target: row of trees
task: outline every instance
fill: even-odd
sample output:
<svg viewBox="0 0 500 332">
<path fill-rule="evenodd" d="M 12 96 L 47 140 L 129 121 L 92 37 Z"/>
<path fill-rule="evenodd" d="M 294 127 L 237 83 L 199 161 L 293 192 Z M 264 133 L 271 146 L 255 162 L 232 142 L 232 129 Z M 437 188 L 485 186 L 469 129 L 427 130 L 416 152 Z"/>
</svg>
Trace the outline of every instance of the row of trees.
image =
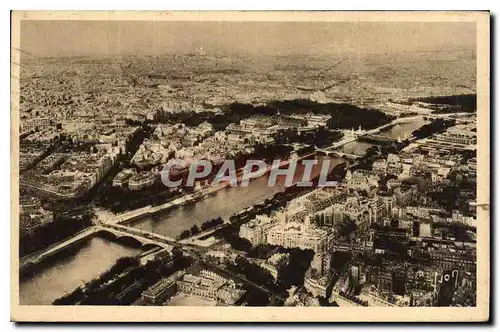
<svg viewBox="0 0 500 332">
<path fill-rule="evenodd" d="M 221 107 L 222 112 L 215 113 L 210 111 L 196 113 L 194 112 L 167 113 L 159 111 L 155 120 L 159 122 L 168 123 L 183 123 L 190 126 L 196 126 L 205 121 L 211 123 L 216 130 L 223 130 L 231 123 L 236 123 L 243 119 L 249 118 L 254 115 L 266 115 L 270 116 L 279 114 L 305 114 L 311 112 L 317 114 L 326 114 L 332 117 L 329 123 L 329 127 L 334 129 L 339 128 L 345 129 L 356 128 L 361 125 L 364 128 L 375 128 L 390 121 L 394 118 L 379 111 L 372 109 L 365 109 L 351 104 L 343 103 L 320 103 L 306 99 L 293 99 L 295 100 L 272 101 L 263 106 L 254 106 L 250 104 L 234 103 L 227 105 Z"/>
<path fill-rule="evenodd" d="M 272 276 L 270 272 L 256 264 L 251 262 L 246 258 L 242 256 L 238 256 L 235 261 L 226 263 L 228 269 L 237 274 L 242 274 L 249 280 L 265 287 L 273 292 L 282 296 L 285 296 L 288 289 L 292 286 L 299 286 L 303 284 L 306 271 L 307 271 L 315 253 L 311 250 L 303 250 L 299 248 L 285 248 L 278 246 L 265 245 L 249 251 L 253 254 L 247 256 L 252 257 L 258 252 L 262 258 L 270 256 L 273 252 L 282 253 L 286 253 L 290 256 L 288 263 L 281 267 L 278 271 L 278 275 L 276 279 Z"/>
<path fill-rule="evenodd" d="M 265 106 L 279 110 L 281 114 L 289 114 L 296 113 L 303 114 L 310 113 L 330 115 L 329 128 L 334 129 L 346 129 L 362 127 L 366 129 L 370 129 L 378 127 L 393 120 L 394 117 L 373 109 L 366 109 L 353 105 L 345 103 L 320 103 L 305 99 L 294 99 L 296 100 L 274 101 L 269 103 Z"/>
<path fill-rule="evenodd" d="M 84 299 L 86 295 L 99 289 L 101 285 L 113 279 L 120 274 L 126 270 L 139 266 L 139 259 L 132 257 L 123 257 L 119 258 L 111 268 L 104 272 L 98 277 L 90 281 L 85 285 L 84 289 L 81 287 L 76 288 L 74 291 L 61 297 L 57 299 L 52 303 L 55 305 L 70 305 L 75 304 L 80 302 Z"/>
<path fill-rule="evenodd" d="M 196 225 L 194 225 L 188 230 L 183 231 L 179 236 L 180 239 L 185 239 L 200 233 L 201 232 L 206 231 L 212 228 L 216 227 L 220 225 L 224 222 L 222 218 L 221 217 L 217 217 L 206 221 L 201 225 L 201 231 L 200 228 Z"/>
<path fill-rule="evenodd" d="M 298 248 L 288 248 L 278 247 L 278 252 L 289 254 L 289 263 L 279 271 L 277 285 L 277 291 L 281 294 L 285 295 L 288 289 L 292 286 L 298 286 L 303 285 L 306 271 L 309 269 L 311 262 L 314 256 L 314 251 L 307 249 L 306 250 Z"/>
<path fill-rule="evenodd" d="M 420 139 L 428 137 L 434 134 L 444 132 L 447 128 L 455 125 L 455 120 L 450 120 L 436 119 L 436 120 L 431 122 L 431 123 L 424 125 L 412 133 L 414 137 Z"/>
<path fill-rule="evenodd" d="M 246 279 L 263 286 L 271 290 L 275 288 L 275 282 L 273 277 L 269 271 L 249 261 L 243 256 L 239 256 L 234 260 L 236 261 L 226 264 L 227 268 L 234 273 L 244 275 Z"/>
<path fill-rule="evenodd" d="M 246 239 L 239 237 L 239 231 L 240 225 L 231 224 L 219 230 L 217 235 L 223 238 L 226 242 L 230 244 L 232 248 L 239 251 L 243 251 L 248 252 L 252 246 L 250 242 Z"/>
<path fill-rule="evenodd" d="M 372 146 L 366 150 L 364 156 L 357 160 L 358 165 L 353 168 L 365 169 L 366 170 L 371 170 L 374 161 L 381 158 L 385 158 L 389 153 L 398 153 L 403 148 L 409 144 L 409 141 L 404 141 L 400 143 L 397 142 L 389 144 L 375 145 Z"/>
<path fill-rule="evenodd" d="M 56 300 L 53 304 L 58 305 L 72 305 L 76 304 L 85 305 L 129 305 L 138 299 L 143 291 L 164 277 L 166 277 L 181 269 L 185 268 L 191 264 L 191 259 L 183 255 L 180 250 L 174 248 L 172 257 L 165 254 L 156 256 L 155 259 L 148 261 L 145 265 L 140 265 L 138 259 L 129 257 L 120 259 L 107 271 L 98 278 L 89 282 L 82 288 L 78 288 L 71 293 Z"/>
<path fill-rule="evenodd" d="M 457 111 L 460 112 L 475 112 L 477 108 L 477 98 L 476 94 L 461 94 L 463 95 L 440 96 L 433 96 L 429 97 L 409 99 L 410 102 L 414 102 L 418 101 L 433 104 L 435 104 L 435 111 L 432 113 L 448 113 Z M 433 107 L 432 105 L 429 107 Z"/>
<path fill-rule="evenodd" d="M 335 227 L 335 234 L 340 237 L 343 238 L 347 237 L 355 231 L 356 231 L 357 227 L 356 222 L 349 218 L 350 217 L 345 217 L 341 222 L 336 224 Z"/>
<path fill-rule="evenodd" d="M 278 248 L 276 246 L 269 244 L 260 244 L 255 246 L 254 246 L 247 252 L 247 256 L 253 258 L 262 259 L 266 259 L 270 257 L 274 253 L 278 252 Z"/>
</svg>

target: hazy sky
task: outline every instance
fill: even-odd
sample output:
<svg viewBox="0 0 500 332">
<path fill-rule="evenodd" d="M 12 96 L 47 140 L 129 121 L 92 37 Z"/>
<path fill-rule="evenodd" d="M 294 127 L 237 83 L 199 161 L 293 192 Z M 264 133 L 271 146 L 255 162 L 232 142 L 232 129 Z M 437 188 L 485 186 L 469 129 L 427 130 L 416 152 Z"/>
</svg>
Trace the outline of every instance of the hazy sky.
<svg viewBox="0 0 500 332">
<path fill-rule="evenodd" d="M 321 54 L 345 51 L 362 53 L 381 52 L 447 49 L 476 49 L 476 28 L 475 23 L 426 22 L 422 23 L 408 22 L 296 22 L 173 22 L 100 21 L 21 21 L 21 49 L 37 56 L 52 56 L 132 54 L 154 54 L 194 52 L 196 48 L 202 46 L 207 53 L 220 54 Z"/>
</svg>

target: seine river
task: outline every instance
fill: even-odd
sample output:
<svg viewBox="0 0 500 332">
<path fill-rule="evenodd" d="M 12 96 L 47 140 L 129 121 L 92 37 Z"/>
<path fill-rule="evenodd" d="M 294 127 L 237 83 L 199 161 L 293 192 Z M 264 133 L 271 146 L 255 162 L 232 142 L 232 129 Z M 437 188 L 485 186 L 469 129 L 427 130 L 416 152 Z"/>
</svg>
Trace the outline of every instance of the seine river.
<svg viewBox="0 0 500 332">
<path fill-rule="evenodd" d="M 213 218 L 221 217 L 225 219 L 238 212 L 246 208 L 259 203 L 272 196 L 278 192 L 284 189 L 284 177 L 279 176 L 275 186 L 268 186 L 269 175 L 250 181 L 248 187 L 230 187 L 217 191 L 214 195 L 196 203 L 185 205 L 179 208 L 175 209 L 136 221 L 128 225 L 141 229 L 168 236 L 175 237 L 195 224 L 199 226 L 204 222 Z M 324 158 L 323 156 L 315 156 L 318 161 L 318 165 L 313 168 L 312 173 L 313 177 L 319 174 L 321 162 Z M 330 170 L 343 161 L 341 158 L 330 158 Z M 301 179 L 302 173 L 297 171 L 294 183 Z"/>
<path fill-rule="evenodd" d="M 418 117 L 420 118 L 415 119 L 408 123 L 398 124 L 390 128 L 383 131 L 381 131 L 380 135 L 388 136 L 390 137 L 397 138 L 401 136 L 410 135 L 415 130 L 428 123 L 430 122 L 428 120 L 424 120 L 423 117 Z"/>
<path fill-rule="evenodd" d="M 75 253 L 61 259 L 56 259 L 50 262 L 41 270 L 32 277 L 28 277 L 21 281 L 19 287 L 19 299 L 21 305 L 50 305 L 56 299 L 95 278 L 112 266 L 117 259 L 126 256 L 132 256 L 137 254 L 142 250 L 132 248 L 97 237 L 92 237 L 85 242 L 80 244 L 79 250 Z"/>
<path fill-rule="evenodd" d="M 35 275 L 20 282 L 20 304 L 51 304 L 54 300 L 99 275 L 110 267 L 118 258 L 138 254 L 141 250 L 128 247 L 97 237 L 92 237 L 75 253 L 63 259 L 55 260 L 48 264 Z M 228 187 L 199 202 L 183 206 L 160 214 L 135 221 L 131 226 L 161 234 L 174 237 L 195 224 L 200 225 L 207 220 L 218 217 L 227 218 L 243 209 L 253 205 L 259 203 L 283 189 L 283 179 L 278 179 L 278 186 L 268 187 L 268 177 L 267 175 L 249 182 L 248 187 Z M 410 123 L 398 125 L 382 132 L 380 134 L 397 138 L 422 126 L 426 121 L 422 119 L 418 119 Z M 361 154 L 372 144 L 361 142 L 353 142 L 343 147 L 343 152 Z M 330 169 L 343 161 L 339 158 L 332 158 L 330 164 Z M 319 174 L 320 166 L 313 168 L 313 176 Z M 322 161 L 322 156 L 313 157 Z"/>
<path fill-rule="evenodd" d="M 378 134 L 381 135 L 396 138 L 404 138 L 405 135 L 410 135 L 415 130 L 419 128 L 423 125 L 429 123 L 429 121 L 425 120 L 421 117 L 408 123 L 398 124 L 388 129 L 382 131 Z M 368 148 L 372 146 L 372 144 L 365 142 L 356 141 L 345 145 L 340 149 L 346 153 L 359 155 L 363 155 Z"/>
</svg>

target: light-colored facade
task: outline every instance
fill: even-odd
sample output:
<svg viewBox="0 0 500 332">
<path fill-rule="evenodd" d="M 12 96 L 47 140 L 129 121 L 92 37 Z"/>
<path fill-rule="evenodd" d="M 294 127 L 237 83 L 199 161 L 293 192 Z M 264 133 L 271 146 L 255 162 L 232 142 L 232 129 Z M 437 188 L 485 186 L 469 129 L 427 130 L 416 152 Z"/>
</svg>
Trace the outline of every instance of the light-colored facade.
<svg viewBox="0 0 500 332">
<path fill-rule="evenodd" d="M 457 144 L 470 145 L 476 144 L 477 140 L 477 133 L 473 131 L 469 128 L 460 126 L 449 128 L 446 132 L 436 135 L 436 140 L 446 142 L 453 143 Z"/>
<path fill-rule="evenodd" d="M 262 215 L 257 215 L 256 218 L 245 224 L 240 227 L 239 236 L 248 240 L 252 245 L 256 245 L 263 244 L 267 243 L 267 235 L 268 231 L 272 228 L 275 222 L 272 218 Z"/>
<path fill-rule="evenodd" d="M 245 291 L 232 280 L 227 279 L 213 272 L 206 270 L 202 270 L 199 276 L 188 274 L 184 275 L 182 279 L 177 281 L 178 290 L 185 294 L 199 297 L 219 302 L 230 305 L 234 304 L 244 295 Z"/>
<path fill-rule="evenodd" d="M 333 238 L 333 233 L 329 231 L 311 226 L 309 216 L 304 223 L 279 223 L 269 230 L 267 241 L 269 244 L 282 246 L 286 248 L 293 248 L 310 249 L 316 252 L 324 252 L 330 249 Z"/>
<path fill-rule="evenodd" d="M 181 278 L 185 273 L 184 271 L 177 271 L 171 276 L 167 278 L 162 279 L 152 286 L 143 292 L 141 296 L 145 304 L 160 305 L 167 300 L 177 292 L 177 285 L 176 283 L 177 279 Z"/>
</svg>

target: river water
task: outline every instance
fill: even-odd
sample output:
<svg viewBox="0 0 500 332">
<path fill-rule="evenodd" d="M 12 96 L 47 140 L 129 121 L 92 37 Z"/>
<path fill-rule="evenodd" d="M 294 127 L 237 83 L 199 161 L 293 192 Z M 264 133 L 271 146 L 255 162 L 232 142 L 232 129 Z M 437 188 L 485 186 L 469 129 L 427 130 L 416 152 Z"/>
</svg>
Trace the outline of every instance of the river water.
<svg viewBox="0 0 500 332">
<path fill-rule="evenodd" d="M 119 257 L 132 256 L 138 254 L 141 250 L 128 247 L 96 236 L 89 238 L 86 242 L 78 244 L 79 248 L 75 253 L 61 259 L 56 259 L 48 264 L 33 276 L 26 278 L 19 283 L 19 299 L 21 305 L 49 305 L 56 299 L 97 277 L 112 266 Z"/>
<path fill-rule="evenodd" d="M 279 176 L 275 186 L 268 186 L 269 175 L 268 174 L 260 178 L 250 181 L 248 187 L 230 187 L 217 191 L 214 195 L 196 203 L 188 204 L 176 209 L 138 220 L 129 225 L 140 229 L 172 237 L 178 236 L 182 231 L 187 230 L 195 224 L 199 226 L 204 222 L 211 219 L 219 217 L 226 219 L 232 215 L 246 208 L 259 203 L 272 196 L 278 192 L 284 189 L 284 177 Z M 312 177 L 318 175 L 321 169 L 320 165 L 325 157 L 321 156 L 314 156 L 318 163 L 312 170 Z M 340 158 L 330 158 L 329 170 L 344 161 Z M 301 179 L 302 173 L 299 169 L 301 164 L 299 163 L 295 174 L 294 183 Z"/>
<path fill-rule="evenodd" d="M 92 237 L 74 253 L 63 259 L 58 259 L 48 264 L 35 275 L 20 282 L 20 304 L 50 304 L 56 299 L 68 292 L 72 291 L 83 283 L 97 277 L 103 272 L 112 266 L 118 258 L 137 254 L 141 250 L 128 247 L 97 237 Z M 284 177 L 278 178 L 278 185 L 272 187 L 268 186 L 268 175 L 252 180 L 247 187 L 224 188 L 202 201 L 190 204 L 162 213 L 135 221 L 131 226 L 161 234 L 174 237 L 195 224 L 199 226 L 207 220 L 218 217 L 227 218 L 245 208 L 261 202 L 283 189 Z M 384 131 L 379 134 L 396 138 L 411 132 L 426 123 L 422 118 L 410 123 L 398 125 Z M 364 142 L 353 142 L 343 147 L 344 152 L 361 155 L 372 145 Z M 330 169 L 344 160 L 338 158 L 332 158 L 330 164 Z M 313 168 L 313 176 L 319 174 L 320 166 Z M 324 156 L 314 156 L 320 163 Z M 297 175 L 296 180 L 301 177 L 300 171 Z"/>
<path fill-rule="evenodd" d="M 396 138 L 400 138 L 404 139 L 406 135 L 411 135 L 412 132 L 425 124 L 429 123 L 429 121 L 423 119 L 423 117 L 420 117 L 410 122 L 399 124 L 387 129 L 380 132 L 379 135 L 391 137 Z M 343 146 L 341 150 L 346 153 L 358 155 L 363 155 L 366 151 L 366 150 L 372 146 L 372 144 L 366 142 L 357 141 L 350 143 Z"/>
<path fill-rule="evenodd" d="M 35 275 L 20 282 L 20 304 L 27 304 L 38 305 L 49 304 L 66 293 L 72 291 L 83 283 L 97 277 L 103 272 L 111 267 L 118 258 L 137 254 L 141 250 L 128 247 L 97 237 L 93 237 L 88 240 L 77 252 L 62 259 L 52 261 L 39 271 Z M 218 191 L 204 200 L 190 204 L 150 217 L 146 217 L 135 222 L 132 226 L 165 235 L 174 237 L 195 224 L 200 225 L 207 220 L 218 217 L 227 218 L 245 208 L 261 202 L 267 198 L 284 189 L 284 177 L 278 177 L 276 186 L 268 186 L 269 175 L 250 181 L 248 187 L 229 187 Z M 313 156 L 319 163 L 312 169 L 312 177 L 318 175 L 321 169 L 321 161 L 326 157 L 320 156 Z M 340 158 L 330 158 L 329 170 L 344 160 Z M 294 183 L 303 178 L 300 170 L 295 173 Z"/>
<path fill-rule="evenodd" d="M 411 135 L 411 133 L 415 130 L 428 123 L 430 122 L 428 120 L 424 120 L 423 117 L 418 117 L 420 118 L 415 119 L 408 123 L 406 123 L 398 124 L 388 129 L 384 130 L 380 132 L 380 135 L 387 136 L 395 138 L 401 137 L 403 139 L 406 134 Z"/>
</svg>

